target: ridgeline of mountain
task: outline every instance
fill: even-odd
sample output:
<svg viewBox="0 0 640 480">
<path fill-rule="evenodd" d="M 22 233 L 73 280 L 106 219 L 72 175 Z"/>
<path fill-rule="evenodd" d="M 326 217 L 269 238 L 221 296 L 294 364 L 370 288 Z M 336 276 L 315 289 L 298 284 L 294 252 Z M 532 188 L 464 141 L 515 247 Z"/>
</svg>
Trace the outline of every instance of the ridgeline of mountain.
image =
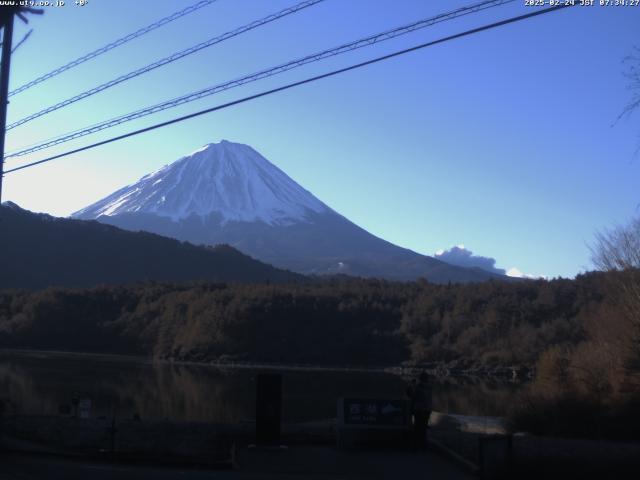
<svg viewBox="0 0 640 480">
<path fill-rule="evenodd" d="M 436 283 L 477 281 L 508 278 L 477 268 L 458 267 L 395 245 L 371 234 L 328 207 L 249 146 L 223 140 L 219 143 L 210 144 L 142 178 L 138 181 L 75 213 L 73 218 L 92 219 L 133 231 L 146 231 L 181 240 L 207 245 L 228 244 L 264 262 L 305 274 L 341 274 L 402 280 L 425 278 Z"/>
<path fill-rule="evenodd" d="M 43 214 L 36 214 L 23 209 L 10 202 L 0 205 L 0 288 L 23 288 L 34 289 L 52 286 L 71 287 L 88 287 L 100 284 L 118 284 L 145 281 L 161 281 L 182 282 L 203 280 L 207 281 L 254 282 L 289 282 L 301 280 L 302 276 L 272 267 L 246 256 L 230 246 L 202 247 L 144 232 L 134 233 L 96 222 L 58 218 Z"/>
</svg>

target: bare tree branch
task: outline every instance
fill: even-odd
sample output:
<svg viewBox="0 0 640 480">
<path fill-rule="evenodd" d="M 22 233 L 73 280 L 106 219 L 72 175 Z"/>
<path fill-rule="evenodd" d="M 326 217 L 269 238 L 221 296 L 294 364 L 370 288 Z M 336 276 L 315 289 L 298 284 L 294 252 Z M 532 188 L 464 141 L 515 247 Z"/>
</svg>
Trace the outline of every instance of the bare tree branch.
<svg viewBox="0 0 640 480">
<path fill-rule="evenodd" d="M 636 382 L 640 377 L 640 216 L 634 218 L 626 225 L 619 226 L 596 233 L 594 243 L 591 247 L 592 261 L 596 268 L 607 271 L 620 271 L 614 278 L 614 286 L 617 291 L 619 300 L 630 326 L 630 330 L 626 348 L 627 352 L 626 368 L 629 378 Z"/>
</svg>

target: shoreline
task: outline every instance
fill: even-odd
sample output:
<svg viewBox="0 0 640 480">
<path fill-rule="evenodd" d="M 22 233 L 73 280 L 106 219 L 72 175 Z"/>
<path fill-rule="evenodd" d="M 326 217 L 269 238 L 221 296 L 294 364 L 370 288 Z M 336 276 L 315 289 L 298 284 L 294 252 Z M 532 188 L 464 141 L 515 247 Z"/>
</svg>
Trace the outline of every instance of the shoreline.
<svg viewBox="0 0 640 480">
<path fill-rule="evenodd" d="M 34 358 L 41 356 L 49 356 L 58 358 L 69 357 L 87 357 L 99 360 L 107 360 L 116 363 L 124 363 L 133 362 L 146 365 L 178 365 L 204 367 L 212 367 L 222 369 L 238 369 L 284 371 L 318 371 L 325 372 L 382 373 L 391 374 L 399 376 L 413 376 L 426 371 L 436 378 L 455 378 L 459 377 L 500 379 L 526 383 L 531 377 L 531 369 L 527 367 L 510 366 L 479 369 L 465 369 L 449 368 L 442 363 L 425 364 L 421 365 L 368 366 L 349 366 L 298 364 L 280 364 L 260 362 L 218 361 L 195 361 L 157 358 L 141 355 L 106 353 L 16 348 L 5 348 L 0 348 L 0 355 L 22 355 Z"/>
</svg>

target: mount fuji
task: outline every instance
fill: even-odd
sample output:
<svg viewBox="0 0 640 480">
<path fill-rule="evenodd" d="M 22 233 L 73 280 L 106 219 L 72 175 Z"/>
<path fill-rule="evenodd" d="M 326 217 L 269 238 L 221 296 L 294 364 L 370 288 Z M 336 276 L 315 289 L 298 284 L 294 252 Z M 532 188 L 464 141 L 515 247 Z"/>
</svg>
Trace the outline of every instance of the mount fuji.
<svg viewBox="0 0 640 480">
<path fill-rule="evenodd" d="M 463 282 L 505 277 L 479 269 L 458 267 L 392 244 L 369 233 L 330 208 L 294 181 L 250 146 L 222 140 L 205 146 L 154 172 L 73 214 L 76 219 L 92 219 L 132 231 L 146 231 L 197 244 L 213 245 L 226 243 L 264 262 L 305 274 L 343 274 L 401 280 L 424 278 L 434 282 Z"/>
</svg>

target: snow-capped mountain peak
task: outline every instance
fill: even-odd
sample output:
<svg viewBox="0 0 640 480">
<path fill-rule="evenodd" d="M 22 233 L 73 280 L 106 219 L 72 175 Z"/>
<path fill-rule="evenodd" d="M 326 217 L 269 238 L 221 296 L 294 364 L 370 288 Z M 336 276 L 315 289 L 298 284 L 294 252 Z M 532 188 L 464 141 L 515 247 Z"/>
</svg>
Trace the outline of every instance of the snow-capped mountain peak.
<svg viewBox="0 0 640 480">
<path fill-rule="evenodd" d="M 97 218 L 101 216 L 112 216 L 129 213 L 147 213 L 170 218 L 175 221 L 187 218 L 193 215 L 204 216 L 219 214 L 223 223 L 231 221 L 263 222 L 270 225 L 285 225 L 297 222 L 304 222 L 309 214 L 329 212 L 329 208 L 256 151 L 247 145 L 222 140 L 218 143 L 211 143 L 144 177 L 134 184 L 126 186 L 103 199 L 73 214 L 77 218 Z"/>
<path fill-rule="evenodd" d="M 228 244 L 261 261 L 304 274 L 340 274 L 401 280 L 423 278 L 437 282 L 482 280 L 501 277 L 491 272 L 454 266 L 400 247 L 375 236 L 328 207 L 249 146 L 224 141 L 209 144 L 148 175 L 73 215 L 80 219 L 94 219 L 126 230 L 145 231 L 195 244 L 213 245 Z"/>
</svg>

